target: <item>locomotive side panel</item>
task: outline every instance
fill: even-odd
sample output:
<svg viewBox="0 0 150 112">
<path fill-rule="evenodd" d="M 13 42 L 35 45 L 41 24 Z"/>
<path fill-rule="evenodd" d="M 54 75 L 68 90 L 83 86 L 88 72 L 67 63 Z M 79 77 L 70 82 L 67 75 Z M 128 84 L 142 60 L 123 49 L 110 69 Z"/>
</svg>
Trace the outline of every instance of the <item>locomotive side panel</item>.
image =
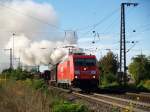
<svg viewBox="0 0 150 112">
<path fill-rule="evenodd" d="M 58 65 L 58 83 L 66 84 L 70 84 L 71 80 L 70 82 L 70 62 L 69 61 L 65 61 L 61 63 Z"/>
<path fill-rule="evenodd" d="M 74 76 L 74 66 L 73 57 L 74 56 L 70 55 L 68 64 L 69 74 L 69 78 L 72 84 L 72 80 L 73 81 L 75 77 Z"/>
</svg>

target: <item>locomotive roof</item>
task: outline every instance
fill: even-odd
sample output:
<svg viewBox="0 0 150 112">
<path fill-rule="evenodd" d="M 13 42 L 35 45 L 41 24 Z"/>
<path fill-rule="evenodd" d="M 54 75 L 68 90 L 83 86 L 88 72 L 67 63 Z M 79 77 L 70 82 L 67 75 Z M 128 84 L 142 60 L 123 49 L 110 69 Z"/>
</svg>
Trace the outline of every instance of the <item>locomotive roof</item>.
<svg viewBox="0 0 150 112">
<path fill-rule="evenodd" d="M 81 55 L 73 54 L 70 56 L 73 56 L 75 58 L 96 58 L 96 56 L 94 55 Z"/>
</svg>

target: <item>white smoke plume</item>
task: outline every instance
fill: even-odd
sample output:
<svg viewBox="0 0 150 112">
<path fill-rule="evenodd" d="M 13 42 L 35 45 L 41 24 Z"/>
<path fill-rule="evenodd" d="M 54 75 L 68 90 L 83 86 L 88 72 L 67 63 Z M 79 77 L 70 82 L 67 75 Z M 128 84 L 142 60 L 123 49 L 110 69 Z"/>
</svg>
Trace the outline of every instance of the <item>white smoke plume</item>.
<svg viewBox="0 0 150 112">
<path fill-rule="evenodd" d="M 6 2 L 0 3 L 0 15 L 1 13 L 0 22 L 0 36 L 3 38 L 0 38 L 1 43 L 0 47 L 7 48 L 12 48 L 13 44 L 13 39 L 12 34 L 15 33 L 14 38 L 14 54 L 16 58 L 20 57 L 22 63 L 28 65 L 34 65 L 47 64 L 51 63 L 54 64 L 58 63 L 60 59 L 64 57 L 66 54 L 66 50 L 60 47 L 64 46 L 64 44 L 62 41 L 62 36 L 60 32 L 58 32 L 56 28 L 59 26 L 58 23 L 58 18 L 54 9 L 50 4 L 44 3 L 38 3 L 31 0 L 21 0 L 23 1 L 17 0 L 9 0 Z"/>
<path fill-rule="evenodd" d="M 14 33 L 18 34 L 22 33 L 26 35 L 27 37 L 28 38 L 33 39 L 31 38 L 36 38 L 37 39 L 42 37 L 43 38 L 48 38 L 48 36 L 47 32 L 49 31 L 49 32 L 53 30 L 51 26 L 58 26 L 58 21 L 56 13 L 54 9 L 50 4 L 44 3 L 40 4 L 32 1 L 33 0 L 22 0 L 24 1 L 17 0 L 13 0 L 9 2 L 0 2 L 0 15 L 1 13 L 0 22 L 0 33 L 2 45 L 4 45 L 9 39 L 13 32 Z M 44 32 L 47 31 L 46 33 Z"/>
<path fill-rule="evenodd" d="M 21 58 L 21 62 L 25 63 L 23 64 L 32 65 L 47 64 L 51 63 L 52 64 L 56 64 L 58 60 L 59 61 L 62 57 L 63 58 L 64 55 L 66 55 L 66 51 L 61 49 L 61 46 L 63 46 L 63 43 L 61 42 L 54 42 L 46 40 L 42 40 L 38 42 L 35 41 L 33 42 L 23 35 L 18 35 L 20 36 L 16 36 L 16 38 L 20 38 L 15 40 L 15 53 L 14 51 L 15 57 L 19 57 L 18 56 Z M 12 37 L 6 46 L 7 48 L 11 48 L 12 41 Z"/>
</svg>

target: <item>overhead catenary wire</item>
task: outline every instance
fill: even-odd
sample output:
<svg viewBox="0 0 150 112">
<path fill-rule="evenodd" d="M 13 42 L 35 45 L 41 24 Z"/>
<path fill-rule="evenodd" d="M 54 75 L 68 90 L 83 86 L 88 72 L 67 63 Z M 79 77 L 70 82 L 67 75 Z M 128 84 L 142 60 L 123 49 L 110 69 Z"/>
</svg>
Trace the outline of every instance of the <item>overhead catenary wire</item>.
<svg viewBox="0 0 150 112">
<path fill-rule="evenodd" d="M 108 34 L 110 30 L 114 30 L 113 29 L 114 24 L 116 24 L 116 22 L 119 22 L 120 18 L 119 14 L 111 23 L 111 24 L 106 27 L 103 32 Z M 131 12 L 134 10 L 129 10 L 128 15 L 132 13 Z M 117 34 L 119 35 L 117 36 L 121 35 L 118 33 L 114 33 Z M 119 25 L 120 24 L 118 24 L 118 25 Z M 115 26 L 116 26 L 117 25 L 115 25 Z"/>
<path fill-rule="evenodd" d="M 132 45 L 131 47 L 129 47 L 129 49 L 128 48 L 126 52 L 129 52 L 130 50 L 133 49 L 133 47 L 135 47 L 136 44 Z M 142 32 L 140 32 L 136 34 L 137 33 L 133 34 L 133 33 L 129 33 L 128 36 L 131 36 L 131 35 L 137 35 L 139 34 L 142 33 Z M 145 30 L 143 30 L 143 32 L 146 31 L 150 30 L 149 28 L 146 28 Z M 119 44 L 120 41 L 114 43 L 113 44 Z M 132 42 L 131 41 L 126 41 L 126 43 Z M 137 43 L 138 41 L 134 41 L 135 42 Z M 146 24 L 146 27 L 148 24 Z M 113 45 L 111 44 L 111 45 Z M 145 25 L 144 25 L 145 26 Z M 133 42 L 133 41 L 132 41 Z M 136 51 L 137 51 L 137 50 Z"/>
<path fill-rule="evenodd" d="M 94 25 L 89 25 L 83 28 L 78 29 L 78 31 L 81 31 L 87 29 L 85 30 L 89 29 L 91 29 L 82 34 L 83 35 L 88 34 L 90 32 L 102 23 L 111 17 L 113 16 L 111 15 L 114 15 L 118 10 L 119 12 L 119 8 L 118 8 L 114 10 L 106 16 L 99 21 L 93 24 Z"/>
<path fill-rule="evenodd" d="M 112 23 L 108 27 L 106 27 L 106 29 L 104 30 L 103 34 L 105 34 L 106 33 L 106 30 L 108 32 L 108 29 L 110 29 L 110 28 L 116 21 L 118 17 L 116 18 L 115 21 L 112 21 Z M 132 33 L 129 33 L 129 35 L 128 36 L 132 35 L 132 33 L 134 32 L 134 29 Z M 149 28 L 146 29 L 146 30 L 143 31 L 148 31 L 149 30 Z M 118 35 L 119 36 L 119 33 L 116 33 L 115 35 Z M 128 14 L 130 14 L 132 10 L 130 10 L 130 12 Z M 102 33 L 98 33 L 100 36 Z M 143 25 L 143 26 L 148 26 L 148 25 Z M 95 41 L 95 36 L 94 36 L 94 41 Z M 119 42 L 117 42 L 116 44 L 118 43 L 119 44 Z M 135 31 L 136 32 L 136 30 Z M 131 27 L 130 27 L 131 28 Z M 108 33 L 107 33 L 108 34 Z M 114 34 L 113 35 L 114 35 Z M 95 43 L 95 42 L 94 42 Z"/>
<path fill-rule="evenodd" d="M 119 21 L 119 16 L 118 16 L 109 24 L 111 25 L 109 25 L 105 28 L 103 32 L 106 33 L 108 33 L 109 30 L 112 29 L 113 25 L 117 22 L 118 19 Z"/>
<path fill-rule="evenodd" d="M 134 33 L 133 31 L 131 32 L 126 34 L 128 38 L 129 37 L 134 36 L 134 37 L 143 33 L 150 31 L 150 24 L 144 24 L 146 25 L 141 25 L 137 28 L 136 28 Z M 103 32 L 99 32 L 99 35 L 103 35 L 107 34 L 108 35 L 118 36 L 121 34 L 117 33 L 109 33 Z M 110 24 L 110 26 L 111 26 L 111 25 Z M 137 29 L 137 30 L 136 31 L 136 29 Z M 105 29 L 105 31 L 106 31 L 106 30 Z"/>
<path fill-rule="evenodd" d="M 114 15 L 117 12 L 118 9 L 115 9 L 114 11 L 109 14 L 106 17 L 102 18 L 102 20 L 99 21 L 100 21 L 92 25 L 92 26 L 89 26 L 84 28 L 88 28 L 88 27 L 91 28 L 90 30 L 85 33 L 82 36 L 85 34 L 86 35 L 91 32 L 93 33 L 94 40 L 92 42 L 94 44 L 96 40 L 97 37 L 100 40 L 100 36 L 105 33 L 99 33 L 99 32 L 97 32 L 96 30 L 94 30 L 98 26 L 103 22 L 109 18 L 112 17 L 112 15 Z M 115 18 L 115 21 L 117 21 L 117 18 L 120 18 L 117 16 L 117 18 Z M 111 23 L 111 25 L 108 25 L 111 26 L 112 24 L 114 24 L 114 21 Z M 111 27 L 107 27 L 107 29 Z M 84 29 L 81 29 L 84 30 Z M 105 30 L 106 31 L 106 29 Z M 92 28 L 91 28 L 92 27 Z M 93 30 L 93 31 L 92 31 Z M 84 37 L 83 38 L 84 38 Z"/>
<path fill-rule="evenodd" d="M 109 35 L 109 31 L 111 31 L 111 28 L 112 30 L 114 25 L 120 18 L 119 14 L 116 18 L 115 17 L 113 21 L 112 19 L 112 23 L 111 21 L 110 25 L 107 26 L 103 31 L 103 33 L 101 33 L 98 34 L 103 34 L 104 33 L 105 34 Z M 119 36 L 121 34 L 117 33 L 113 33 L 114 37 L 116 35 L 117 36 L 118 35 Z M 129 10 L 131 11 L 127 14 L 130 14 L 132 10 Z"/>
<path fill-rule="evenodd" d="M 99 32 L 99 34 L 106 34 L 106 31 L 108 32 L 108 30 L 112 29 L 111 27 L 113 26 L 113 24 L 115 24 L 116 21 L 119 20 L 120 17 L 118 15 L 117 18 L 114 19 L 114 21 L 112 21 L 110 25 L 108 25 L 108 27 L 105 28 L 105 30 L 103 32 Z M 83 31 L 82 30 L 87 30 L 88 28 L 94 27 L 94 25 L 97 23 L 93 24 L 93 25 L 89 25 L 89 26 L 77 30 Z M 121 35 L 119 33 L 113 33 L 113 35 Z M 132 10 L 129 10 L 128 14 L 130 14 L 131 12 L 134 12 Z M 104 19 L 108 19 L 104 17 Z M 85 34 L 88 33 L 87 31 Z M 92 30 L 89 30 L 89 32 Z M 112 14 L 111 12 L 110 14 Z M 97 27 L 96 25 L 95 27 Z M 109 33 L 107 33 L 108 35 Z M 114 11 L 113 12 L 114 12 Z M 102 19 L 103 20 L 103 19 Z M 103 22 L 103 21 L 102 21 Z M 130 28 L 131 28 L 131 27 Z M 131 34 L 131 33 L 130 33 Z"/>
<path fill-rule="evenodd" d="M 81 30 L 79 31 L 89 28 L 94 27 L 94 28 L 101 24 L 103 22 L 108 19 L 118 11 L 119 11 L 119 8 L 118 8 L 114 10 L 106 16 L 99 21 L 91 25 L 89 25 L 83 28 L 77 30 Z"/>
</svg>

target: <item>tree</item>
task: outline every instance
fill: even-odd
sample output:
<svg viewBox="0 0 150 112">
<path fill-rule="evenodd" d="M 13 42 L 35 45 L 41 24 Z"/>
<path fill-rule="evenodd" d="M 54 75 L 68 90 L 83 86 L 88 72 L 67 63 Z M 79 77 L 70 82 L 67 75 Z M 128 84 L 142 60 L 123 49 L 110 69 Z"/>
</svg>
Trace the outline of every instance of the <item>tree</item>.
<svg viewBox="0 0 150 112">
<path fill-rule="evenodd" d="M 132 61 L 129 66 L 129 72 L 134 79 L 136 84 L 139 84 L 140 82 L 140 81 L 148 79 L 150 79 L 150 59 L 149 61 L 150 57 L 146 57 L 145 55 L 137 55 L 136 57 L 132 58 Z"/>
<path fill-rule="evenodd" d="M 28 78 L 32 78 L 33 77 L 29 72 L 25 71 L 21 70 L 23 69 L 18 68 L 16 69 L 6 69 L 2 71 L 2 75 L 6 75 L 7 78 L 12 78 L 16 80 L 24 80 Z"/>
<path fill-rule="evenodd" d="M 116 73 L 117 75 L 118 65 L 117 56 L 110 51 L 110 52 L 107 53 L 104 57 L 99 60 L 99 68 L 101 72 L 101 81 L 107 83 L 111 83 L 115 81 L 117 81 L 117 77 Z"/>
</svg>

